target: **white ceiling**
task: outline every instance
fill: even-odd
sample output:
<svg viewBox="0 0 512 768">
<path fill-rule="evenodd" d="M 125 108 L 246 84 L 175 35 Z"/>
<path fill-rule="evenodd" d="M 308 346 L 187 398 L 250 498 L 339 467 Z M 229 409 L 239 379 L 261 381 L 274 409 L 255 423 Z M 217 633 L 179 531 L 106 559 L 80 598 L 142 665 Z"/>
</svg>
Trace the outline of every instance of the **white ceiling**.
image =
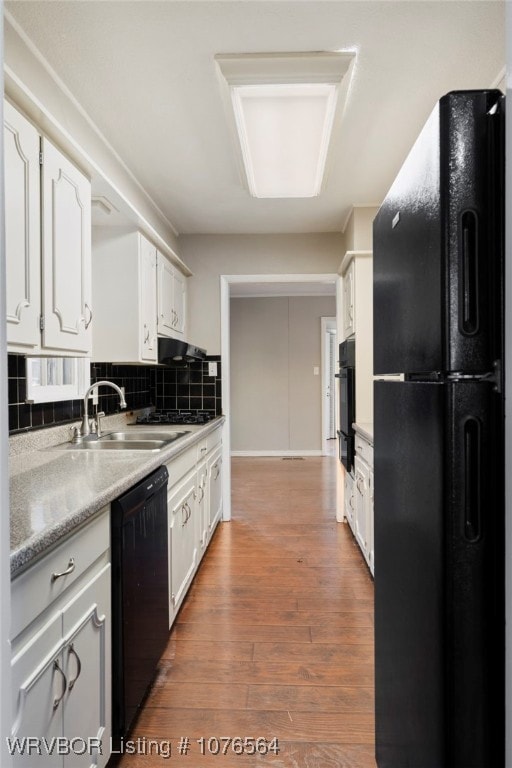
<svg viewBox="0 0 512 768">
<path fill-rule="evenodd" d="M 490 87 L 503 73 L 505 61 L 505 3 L 492 0 L 408 2 L 357 0 L 284 0 L 185 1 L 31 0 L 5 3 L 5 6 L 179 233 L 274 233 L 343 231 L 352 204 L 379 204 L 436 100 L 449 90 Z M 266 200 L 251 198 L 241 178 L 215 68 L 214 55 L 228 53 L 318 51 L 355 50 L 357 58 L 343 118 L 338 127 L 323 191 L 316 199 Z"/>
</svg>

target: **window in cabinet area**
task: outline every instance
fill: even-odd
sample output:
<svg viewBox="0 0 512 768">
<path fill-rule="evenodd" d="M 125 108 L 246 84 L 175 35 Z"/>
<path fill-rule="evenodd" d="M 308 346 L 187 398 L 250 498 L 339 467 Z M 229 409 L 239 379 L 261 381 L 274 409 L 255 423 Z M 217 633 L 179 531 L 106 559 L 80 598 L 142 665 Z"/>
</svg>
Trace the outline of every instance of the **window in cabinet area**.
<svg viewBox="0 0 512 768">
<path fill-rule="evenodd" d="M 90 384 L 90 360 L 86 358 L 36 357 L 26 357 L 27 403 L 34 403 L 53 402 L 78 399 L 83 398 Z"/>
</svg>

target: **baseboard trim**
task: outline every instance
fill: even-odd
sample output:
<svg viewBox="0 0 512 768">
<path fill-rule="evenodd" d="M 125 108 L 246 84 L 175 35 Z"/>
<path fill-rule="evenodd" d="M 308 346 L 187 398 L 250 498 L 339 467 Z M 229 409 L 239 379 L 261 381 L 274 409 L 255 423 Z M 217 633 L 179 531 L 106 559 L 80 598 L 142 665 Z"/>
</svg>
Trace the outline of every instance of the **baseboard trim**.
<svg viewBox="0 0 512 768">
<path fill-rule="evenodd" d="M 305 450 L 301 451 L 295 450 L 260 450 L 256 451 L 231 451 L 231 456 L 234 457 L 320 457 L 324 455 L 321 450 Z"/>
</svg>

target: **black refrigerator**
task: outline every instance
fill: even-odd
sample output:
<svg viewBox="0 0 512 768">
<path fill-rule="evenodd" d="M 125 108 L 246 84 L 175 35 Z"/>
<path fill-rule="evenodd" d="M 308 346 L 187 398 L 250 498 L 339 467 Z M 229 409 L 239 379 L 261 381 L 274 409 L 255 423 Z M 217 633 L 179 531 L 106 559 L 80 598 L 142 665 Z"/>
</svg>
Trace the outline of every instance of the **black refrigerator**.
<svg viewBox="0 0 512 768">
<path fill-rule="evenodd" d="M 504 143 L 504 98 L 499 90 L 452 92 L 439 101 L 394 182 L 374 221 L 374 375 L 403 374 L 403 380 L 375 380 L 374 456 L 375 468 L 375 661 L 376 757 L 379 768 L 504 768 L 504 421 L 503 398 Z"/>
</svg>

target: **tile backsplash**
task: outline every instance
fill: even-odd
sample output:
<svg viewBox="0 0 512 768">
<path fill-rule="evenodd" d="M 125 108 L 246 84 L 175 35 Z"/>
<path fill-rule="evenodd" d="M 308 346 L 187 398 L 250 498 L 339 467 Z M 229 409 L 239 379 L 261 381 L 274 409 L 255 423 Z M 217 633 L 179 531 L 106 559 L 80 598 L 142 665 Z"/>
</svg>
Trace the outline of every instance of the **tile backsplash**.
<svg viewBox="0 0 512 768">
<path fill-rule="evenodd" d="M 130 410 L 153 406 L 160 410 L 184 410 L 191 411 L 204 410 L 216 415 L 222 414 L 221 389 L 221 369 L 220 356 L 209 356 L 206 361 L 199 361 L 174 367 L 166 367 L 135 365 L 120 365 L 104 362 L 91 364 L 91 383 L 105 379 L 125 388 L 126 401 Z M 83 400 L 75 400 L 37 404 L 25 403 L 26 390 L 25 356 L 8 354 L 8 365 L 9 432 L 14 433 L 63 423 L 81 418 L 83 414 Z M 119 396 L 111 389 L 102 387 L 99 391 L 98 408 L 109 415 L 119 410 Z M 217 361 L 217 376 L 209 377 L 208 361 Z"/>
</svg>

